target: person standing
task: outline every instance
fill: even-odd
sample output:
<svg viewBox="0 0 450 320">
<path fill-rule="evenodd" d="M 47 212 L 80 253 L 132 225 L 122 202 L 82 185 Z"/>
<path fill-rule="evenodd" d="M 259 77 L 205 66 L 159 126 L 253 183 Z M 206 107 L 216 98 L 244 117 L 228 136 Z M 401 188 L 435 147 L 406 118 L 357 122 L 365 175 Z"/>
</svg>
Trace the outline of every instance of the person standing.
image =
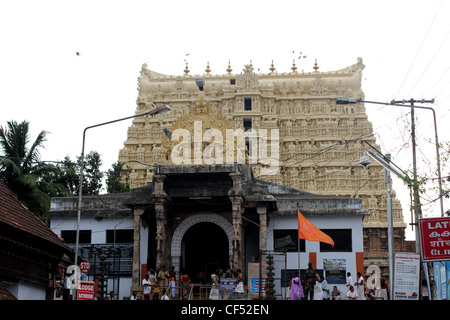
<svg viewBox="0 0 450 320">
<path fill-rule="evenodd" d="M 322 280 L 321 285 L 322 283 L 323 296 L 323 300 L 329 300 L 330 298 L 330 293 L 329 286 L 327 280 L 323 277 L 321 277 Z"/>
<path fill-rule="evenodd" d="M 316 280 L 316 273 L 317 275 L 316 269 L 312 268 L 312 264 L 313 263 L 309 262 L 308 267 L 305 272 L 305 278 L 304 276 L 305 286 L 305 290 L 304 295 L 307 300 L 308 298 L 308 293 L 310 297 L 310 300 L 313 300 L 314 296 L 314 288 Z"/>
<path fill-rule="evenodd" d="M 357 291 L 356 289 L 358 296 L 358 300 L 365 300 L 364 282 L 364 278 L 362 276 L 360 272 L 358 272 L 357 275 L 357 279 L 358 279 L 356 284 Z"/>
<path fill-rule="evenodd" d="M 218 288 L 219 288 L 219 286 L 220 280 L 218 275 L 214 274 L 211 275 L 211 280 L 213 284 L 213 287 Z"/>
<path fill-rule="evenodd" d="M 233 277 L 233 274 L 231 270 L 230 266 L 228 266 L 225 272 L 225 278 L 230 279 L 234 278 Z"/>
<path fill-rule="evenodd" d="M 159 283 L 157 282 L 156 281 L 153 285 L 153 287 L 152 292 L 153 292 L 152 296 L 152 300 L 159 300 L 159 296 L 160 292 Z"/>
<path fill-rule="evenodd" d="M 292 279 L 291 280 L 291 300 L 300 300 L 301 297 L 303 297 L 303 292 L 299 277 L 297 272 L 295 272 Z M 300 296 L 299 294 L 300 291 Z"/>
<path fill-rule="evenodd" d="M 187 300 L 188 294 L 189 294 L 190 278 L 183 269 L 180 273 L 180 277 L 179 281 L 181 290 L 181 294 L 182 300 Z"/>
<path fill-rule="evenodd" d="M 220 292 L 220 280 L 218 276 L 219 275 L 213 274 L 211 276 L 212 286 L 209 295 L 209 299 L 212 300 L 219 300 Z"/>
<path fill-rule="evenodd" d="M 237 285 L 236 292 L 241 294 L 244 293 L 244 278 L 241 269 L 238 269 L 237 272 L 237 281 L 236 279 Z"/>
<path fill-rule="evenodd" d="M 353 282 L 351 275 L 351 273 L 349 272 L 347 272 L 347 276 L 346 283 L 347 291 L 351 290 L 350 289 L 350 287 L 352 287 L 354 283 Z"/>
<path fill-rule="evenodd" d="M 168 270 L 167 270 L 165 265 L 163 265 L 162 264 L 161 269 L 158 274 L 158 281 L 160 285 L 164 292 L 166 290 L 168 286 L 169 274 Z"/>
<path fill-rule="evenodd" d="M 150 300 L 151 290 L 151 283 L 149 279 L 149 275 L 147 273 L 142 281 L 142 285 L 143 289 L 144 300 Z"/>
<path fill-rule="evenodd" d="M 151 287 L 151 292 L 153 293 L 154 288 L 153 288 L 155 284 L 157 281 L 156 276 L 156 272 L 152 269 L 150 269 L 149 274 L 149 279 Z M 150 294 L 150 301 L 153 297 L 153 294 Z"/>
<path fill-rule="evenodd" d="M 174 266 L 172 266 L 169 271 L 169 284 L 171 288 L 171 294 L 172 298 L 175 298 L 176 296 L 176 275 Z"/>
<path fill-rule="evenodd" d="M 383 298 L 383 300 L 387 300 L 389 299 L 388 290 L 389 289 L 387 283 L 386 283 L 384 278 L 381 279 L 380 287 L 379 296 Z"/>
<path fill-rule="evenodd" d="M 316 274 L 316 281 L 314 287 L 314 292 L 313 299 L 316 300 L 323 300 L 323 291 L 321 282 L 321 278 L 319 274 Z"/>
</svg>

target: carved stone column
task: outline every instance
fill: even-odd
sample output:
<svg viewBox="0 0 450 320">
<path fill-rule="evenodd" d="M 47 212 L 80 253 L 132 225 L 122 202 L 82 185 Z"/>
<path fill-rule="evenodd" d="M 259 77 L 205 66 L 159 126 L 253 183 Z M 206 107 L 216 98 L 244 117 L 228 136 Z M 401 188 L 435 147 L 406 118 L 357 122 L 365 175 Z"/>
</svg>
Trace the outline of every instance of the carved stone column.
<svg viewBox="0 0 450 320">
<path fill-rule="evenodd" d="M 235 270 L 239 269 L 243 269 L 243 255 L 242 222 L 242 214 L 244 211 L 243 204 L 244 200 L 241 194 L 241 174 L 237 173 L 231 173 L 230 176 L 233 180 L 233 187 L 229 192 L 229 196 L 232 203 L 232 214 L 233 236 L 232 242 L 233 246 L 233 251 L 232 268 Z"/>
<path fill-rule="evenodd" d="M 133 254 L 132 277 L 132 282 L 131 291 L 140 291 L 140 272 L 141 268 L 140 257 L 140 249 L 141 229 L 140 227 L 141 217 L 144 212 L 144 209 L 134 209 L 134 223 Z"/>
<path fill-rule="evenodd" d="M 165 204 L 166 202 L 165 198 L 158 198 L 154 205 L 156 214 L 156 240 L 157 250 L 156 265 L 156 269 L 160 269 L 162 265 L 166 264 L 166 258 L 167 252 L 166 248 L 167 228 L 167 221 Z"/>
<path fill-rule="evenodd" d="M 264 251 L 267 250 L 267 205 L 263 203 L 264 204 L 258 204 L 256 210 L 257 208 L 257 212 L 259 215 L 259 224 L 260 228 L 259 233 L 259 249 Z"/>
<path fill-rule="evenodd" d="M 156 217 L 156 241 L 157 247 L 156 268 L 160 269 L 161 265 L 168 264 L 167 250 L 166 246 L 167 242 L 167 216 L 166 211 L 167 195 L 164 190 L 164 183 L 165 175 L 156 175 L 155 178 L 154 201 L 154 206 Z"/>
</svg>

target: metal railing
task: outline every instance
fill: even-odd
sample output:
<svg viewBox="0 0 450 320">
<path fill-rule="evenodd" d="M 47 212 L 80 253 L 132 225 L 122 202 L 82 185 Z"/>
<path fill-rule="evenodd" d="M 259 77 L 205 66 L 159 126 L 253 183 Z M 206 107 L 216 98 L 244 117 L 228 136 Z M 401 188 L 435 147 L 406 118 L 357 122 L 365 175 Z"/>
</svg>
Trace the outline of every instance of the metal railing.
<svg viewBox="0 0 450 320">
<path fill-rule="evenodd" d="M 217 300 L 240 299 L 248 299 L 248 291 L 246 287 L 245 288 L 244 293 L 238 294 L 233 295 L 232 293 L 228 292 L 226 288 L 222 286 L 218 287 L 215 287 L 211 284 L 206 285 L 202 284 L 191 283 L 189 286 L 189 290 L 187 294 L 184 295 L 187 298 L 184 300 Z M 178 285 L 172 286 L 174 285 L 169 284 L 160 297 L 161 300 L 183 300 L 183 286 Z M 211 289 L 218 289 L 218 292 L 213 292 L 213 296 L 211 293 Z"/>
</svg>

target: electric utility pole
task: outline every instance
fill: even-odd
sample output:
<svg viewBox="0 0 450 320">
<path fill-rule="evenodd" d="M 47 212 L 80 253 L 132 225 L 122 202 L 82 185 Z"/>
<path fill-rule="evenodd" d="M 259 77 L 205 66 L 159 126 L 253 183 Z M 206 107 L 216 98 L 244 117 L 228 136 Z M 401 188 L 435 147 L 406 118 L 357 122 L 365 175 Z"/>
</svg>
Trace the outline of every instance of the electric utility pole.
<svg viewBox="0 0 450 320">
<path fill-rule="evenodd" d="M 420 239 L 419 220 L 422 216 L 421 203 L 420 205 L 419 188 L 417 178 L 416 148 L 415 125 L 414 107 L 414 103 L 434 103 L 434 99 L 428 100 L 419 100 L 411 99 L 409 100 L 392 100 L 391 104 L 396 104 L 405 103 L 409 102 L 411 106 L 411 126 L 413 161 L 413 190 L 414 206 L 413 206 L 415 214 L 416 253 L 421 254 L 421 244 Z M 436 297 L 435 292 L 435 284 L 432 263 L 427 264 L 429 283 L 430 281 L 430 299 L 434 301 Z M 419 285 L 420 286 L 419 293 L 422 297 L 421 282 L 421 278 L 420 276 Z"/>
</svg>

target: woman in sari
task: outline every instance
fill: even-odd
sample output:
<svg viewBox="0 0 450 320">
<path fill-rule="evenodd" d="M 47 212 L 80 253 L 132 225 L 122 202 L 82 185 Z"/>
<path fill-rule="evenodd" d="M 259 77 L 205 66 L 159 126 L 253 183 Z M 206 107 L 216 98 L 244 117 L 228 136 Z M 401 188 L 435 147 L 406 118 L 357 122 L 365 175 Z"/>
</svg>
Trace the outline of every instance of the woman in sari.
<svg viewBox="0 0 450 320">
<path fill-rule="evenodd" d="M 186 274 L 184 270 L 183 269 L 180 273 L 180 283 L 182 300 L 187 300 L 187 297 L 189 293 L 190 282 L 190 277 Z"/>
<path fill-rule="evenodd" d="M 299 273 L 295 272 L 291 281 L 291 300 L 300 300 L 301 297 L 303 297 L 303 291 L 298 274 Z M 299 295 L 300 292 L 300 297 Z"/>
</svg>

